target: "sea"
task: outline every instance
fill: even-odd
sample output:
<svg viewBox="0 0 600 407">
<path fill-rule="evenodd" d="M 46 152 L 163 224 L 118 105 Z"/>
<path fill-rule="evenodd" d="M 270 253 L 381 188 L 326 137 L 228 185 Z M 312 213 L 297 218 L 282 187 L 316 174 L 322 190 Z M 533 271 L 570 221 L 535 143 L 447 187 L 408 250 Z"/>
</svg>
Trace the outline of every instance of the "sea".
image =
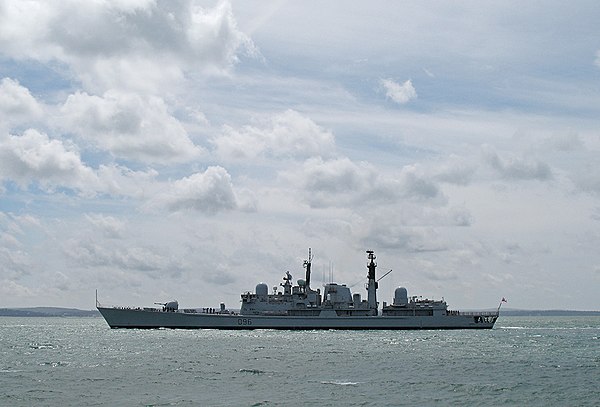
<svg viewBox="0 0 600 407">
<path fill-rule="evenodd" d="M 102 318 L 18 317 L 0 317 L 0 406 L 361 406 L 600 406 L 600 316 L 559 317 L 501 317 L 492 330 L 356 331 L 300 331 L 146 330 L 110 329 Z"/>
</svg>

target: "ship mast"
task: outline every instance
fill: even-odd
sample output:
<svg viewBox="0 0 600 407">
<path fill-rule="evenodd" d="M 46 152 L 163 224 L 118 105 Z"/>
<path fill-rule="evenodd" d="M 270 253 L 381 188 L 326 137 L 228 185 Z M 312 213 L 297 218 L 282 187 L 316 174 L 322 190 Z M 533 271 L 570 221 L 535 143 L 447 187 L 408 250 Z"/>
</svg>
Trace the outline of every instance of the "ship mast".
<svg viewBox="0 0 600 407">
<path fill-rule="evenodd" d="M 368 257 L 369 263 L 367 264 L 368 272 L 367 278 L 368 278 L 367 288 L 368 300 L 368 304 L 369 308 L 373 311 L 373 315 L 378 315 L 378 305 L 376 295 L 376 291 L 378 287 L 378 284 L 375 278 L 375 273 L 377 265 L 374 261 L 376 257 L 373 250 L 367 250 Z"/>
<path fill-rule="evenodd" d="M 310 293 L 310 287 L 311 269 L 311 265 L 313 256 L 312 256 L 311 252 L 311 248 L 309 248 L 308 260 L 304 260 L 304 266 L 306 269 L 306 279 L 305 277 L 306 283 L 306 291 Z"/>
</svg>

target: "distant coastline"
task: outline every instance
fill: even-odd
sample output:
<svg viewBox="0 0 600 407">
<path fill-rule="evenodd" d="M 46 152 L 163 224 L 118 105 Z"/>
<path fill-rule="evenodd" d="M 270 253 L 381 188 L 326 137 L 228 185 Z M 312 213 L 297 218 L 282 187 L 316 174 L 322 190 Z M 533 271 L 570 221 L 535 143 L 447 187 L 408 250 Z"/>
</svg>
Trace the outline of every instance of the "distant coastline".
<svg viewBox="0 0 600 407">
<path fill-rule="evenodd" d="M 50 307 L 34 307 L 30 308 L 0 308 L 0 316 L 19 317 L 99 317 L 102 315 L 96 310 L 83 310 L 72 308 Z"/>
<path fill-rule="evenodd" d="M 0 308 L 0 316 L 17 317 L 101 317 L 100 313 L 96 310 L 83 310 L 72 308 L 50 307 L 33 307 L 29 308 Z M 600 316 L 600 311 L 555 310 L 530 310 L 508 309 L 502 309 L 499 316 L 529 316 L 533 317 L 540 316 Z"/>
<path fill-rule="evenodd" d="M 600 316 L 600 311 L 588 311 L 566 310 L 519 310 L 516 309 L 512 310 L 500 310 L 500 317 L 505 316 L 567 316 Z"/>
</svg>

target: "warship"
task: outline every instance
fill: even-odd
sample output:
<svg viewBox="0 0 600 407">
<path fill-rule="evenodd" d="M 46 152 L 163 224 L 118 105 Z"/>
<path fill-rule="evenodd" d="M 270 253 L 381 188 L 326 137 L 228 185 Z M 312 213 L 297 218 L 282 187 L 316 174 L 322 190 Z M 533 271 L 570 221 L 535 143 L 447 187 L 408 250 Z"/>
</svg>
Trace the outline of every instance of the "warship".
<svg viewBox="0 0 600 407">
<path fill-rule="evenodd" d="M 449 309 L 446 301 L 427 299 L 416 296 L 409 297 L 406 287 L 395 288 L 392 304 L 383 303 L 380 310 L 377 298 L 378 281 L 391 272 L 391 270 L 376 280 L 376 256 L 372 250 L 367 251 L 367 299 L 362 299 L 360 293 L 352 293 L 348 286 L 331 282 L 324 284 L 323 290 L 311 288 L 311 276 L 312 254 L 310 248 L 308 258 L 304 262 L 305 278 L 297 280 L 297 284 L 293 285 L 291 272 L 286 272 L 280 287 L 275 286 L 271 295 L 266 283 L 256 285 L 254 293 L 246 292 L 241 294 L 241 306 L 239 310 L 226 309 L 224 302 L 218 308 L 202 308 L 180 309 L 177 301 L 154 304 L 161 307 L 109 307 L 100 305 L 96 293 L 96 307 L 111 328 L 136 328 L 140 329 L 163 328 L 196 329 L 273 329 L 296 330 L 333 329 L 354 330 L 404 330 L 427 329 L 491 329 L 497 320 L 502 302 L 494 312 L 466 312 Z"/>
</svg>

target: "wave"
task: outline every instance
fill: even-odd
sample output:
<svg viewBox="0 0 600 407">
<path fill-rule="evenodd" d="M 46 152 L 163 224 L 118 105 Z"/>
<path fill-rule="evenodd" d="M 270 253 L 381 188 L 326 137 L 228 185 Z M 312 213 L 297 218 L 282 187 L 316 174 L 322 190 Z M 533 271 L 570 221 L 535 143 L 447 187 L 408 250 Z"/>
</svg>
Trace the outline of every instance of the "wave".
<svg viewBox="0 0 600 407">
<path fill-rule="evenodd" d="M 261 370 L 255 369 L 239 369 L 240 374 L 241 373 L 258 374 L 264 374 L 268 372 L 266 372 Z"/>
<path fill-rule="evenodd" d="M 359 384 L 359 382 L 349 382 L 331 381 L 321 381 L 321 384 L 331 385 L 346 386 L 354 386 Z"/>
</svg>

